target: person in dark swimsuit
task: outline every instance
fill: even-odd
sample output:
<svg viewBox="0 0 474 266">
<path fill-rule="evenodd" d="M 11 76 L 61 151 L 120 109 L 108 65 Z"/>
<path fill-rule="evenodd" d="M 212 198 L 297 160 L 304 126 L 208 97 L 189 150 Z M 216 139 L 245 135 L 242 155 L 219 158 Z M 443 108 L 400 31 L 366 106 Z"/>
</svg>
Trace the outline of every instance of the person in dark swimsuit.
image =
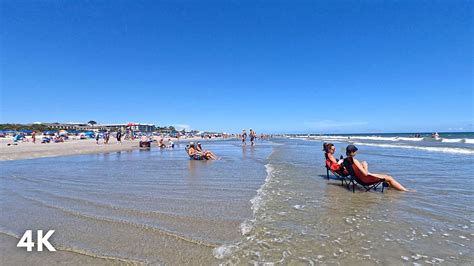
<svg viewBox="0 0 474 266">
<path fill-rule="evenodd" d="M 246 142 L 247 134 L 245 129 L 243 129 L 242 132 L 242 145 L 245 146 L 246 146 Z"/>
<path fill-rule="evenodd" d="M 399 183 L 391 176 L 383 174 L 370 173 L 368 170 L 368 163 L 364 161 L 364 162 L 360 163 L 357 159 L 354 158 L 358 149 L 353 145 L 348 145 L 346 149 L 347 160 L 348 158 L 352 162 L 353 166 L 355 172 L 360 172 L 360 179 L 364 182 L 368 183 L 375 182 L 381 179 L 385 179 L 386 182 L 390 184 L 390 186 L 397 190 L 405 192 L 409 190 L 404 187 Z"/>
</svg>

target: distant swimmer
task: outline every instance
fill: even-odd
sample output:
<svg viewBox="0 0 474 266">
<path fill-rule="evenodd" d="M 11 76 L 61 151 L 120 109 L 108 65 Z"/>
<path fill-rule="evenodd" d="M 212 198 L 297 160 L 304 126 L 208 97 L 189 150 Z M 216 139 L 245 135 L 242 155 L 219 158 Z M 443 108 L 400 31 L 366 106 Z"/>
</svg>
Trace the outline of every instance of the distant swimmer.
<svg viewBox="0 0 474 266">
<path fill-rule="evenodd" d="M 242 140 L 242 145 L 245 146 L 246 146 L 246 144 L 247 134 L 245 129 L 242 130 L 242 136 L 241 134 Z"/>
</svg>

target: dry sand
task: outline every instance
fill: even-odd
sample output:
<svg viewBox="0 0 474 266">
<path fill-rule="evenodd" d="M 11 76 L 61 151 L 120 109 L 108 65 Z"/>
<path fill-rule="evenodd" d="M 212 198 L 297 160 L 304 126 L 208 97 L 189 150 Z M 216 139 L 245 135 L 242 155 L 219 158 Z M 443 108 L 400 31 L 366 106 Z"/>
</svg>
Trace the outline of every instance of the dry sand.
<svg viewBox="0 0 474 266">
<path fill-rule="evenodd" d="M 63 143 L 41 143 L 41 135 L 37 139 L 36 143 L 32 143 L 31 138 L 29 142 L 19 142 L 18 145 L 7 145 L 13 143 L 12 138 L 0 139 L 0 161 L 12 160 L 29 159 L 47 157 L 53 157 L 69 155 L 73 155 L 97 153 L 102 153 L 133 150 L 139 148 L 139 140 L 132 140 L 122 141 L 122 145 L 113 138 L 111 138 L 108 144 L 104 144 L 102 138 L 97 145 L 95 139 L 73 140 L 69 140 Z M 181 139 L 180 142 L 190 141 L 192 139 Z M 152 147 L 157 145 L 156 143 L 152 143 Z M 171 139 L 176 143 L 177 139 Z M 168 143 L 165 140 L 165 145 Z"/>
</svg>

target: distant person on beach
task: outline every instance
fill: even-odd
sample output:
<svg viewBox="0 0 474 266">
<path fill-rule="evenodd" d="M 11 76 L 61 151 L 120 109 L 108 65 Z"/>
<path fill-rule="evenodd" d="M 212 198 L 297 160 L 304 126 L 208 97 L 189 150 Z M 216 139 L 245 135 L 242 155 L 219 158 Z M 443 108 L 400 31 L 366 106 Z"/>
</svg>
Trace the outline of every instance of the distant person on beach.
<svg viewBox="0 0 474 266">
<path fill-rule="evenodd" d="M 33 131 L 32 134 L 32 142 L 35 143 L 36 141 L 36 131 Z"/>
<path fill-rule="evenodd" d="M 256 138 L 256 134 L 254 130 L 251 128 L 250 129 L 250 133 L 249 131 L 250 136 L 251 146 L 254 146 L 254 142 Z"/>
<path fill-rule="evenodd" d="M 172 149 L 173 147 L 174 149 L 174 144 L 172 140 L 171 139 L 170 137 L 168 140 L 168 148 Z"/>
<path fill-rule="evenodd" d="M 107 129 L 104 133 L 104 144 L 108 144 L 110 138 L 110 134 L 108 130 Z"/>
<path fill-rule="evenodd" d="M 95 140 L 96 138 L 96 144 L 100 144 L 98 143 L 99 141 L 100 135 L 99 131 L 97 132 L 96 133 Z"/>
<path fill-rule="evenodd" d="M 121 144 L 122 144 L 121 137 L 122 137 L 122 133 L 121 130 L 118 130 L 116 136 L 117 142 Z"/>
<path fill-rule="evenodd" d="M 242 136 L 241 134 L 242 140 L 242 145 L 245 146 L 246 146 L 246 144 L 247 134 L 245 129 L 242 130 Z"/>
<path fill-rule="evenodd" d="M 357 167 L 359 171 L 364 175 L 360 177 L 363 182 L 369 183 L 378 181 L 381 179 L 385 179 L 386 182 L 390 184 L 390 186 L 397 190 L 402 191 L 410 191 L 404 187 L 399 183 L 391 176 L 383 174 L 370 173 L 368 169 L 368 163 L 364 161 L 361 163 L 355 158 L 357 151 L 357 147 L 353 145 L 347 145 L 346 152 L 347 158 L 351 162 L 353 167 Z"/>
</svg>

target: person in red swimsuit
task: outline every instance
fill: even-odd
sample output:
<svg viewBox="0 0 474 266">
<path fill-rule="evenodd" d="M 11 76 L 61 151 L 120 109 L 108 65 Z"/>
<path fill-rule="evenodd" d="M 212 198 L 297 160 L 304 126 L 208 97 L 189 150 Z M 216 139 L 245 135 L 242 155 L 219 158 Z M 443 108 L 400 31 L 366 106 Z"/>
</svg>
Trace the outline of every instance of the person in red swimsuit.
<svg viewBox="0 0 474 266">
<path fill-rule="evenodd" d="M 324 143 L 323 146 L 323 151 L 325 151 L 326 163 L 327 166 L 333 171 L 337 171 L 341 169 L 342 160 L 338 161 L 336 159 L 334 156 L 335 151 L 335 147 L 334 144 L 330 143 Z"/>
</svg>

